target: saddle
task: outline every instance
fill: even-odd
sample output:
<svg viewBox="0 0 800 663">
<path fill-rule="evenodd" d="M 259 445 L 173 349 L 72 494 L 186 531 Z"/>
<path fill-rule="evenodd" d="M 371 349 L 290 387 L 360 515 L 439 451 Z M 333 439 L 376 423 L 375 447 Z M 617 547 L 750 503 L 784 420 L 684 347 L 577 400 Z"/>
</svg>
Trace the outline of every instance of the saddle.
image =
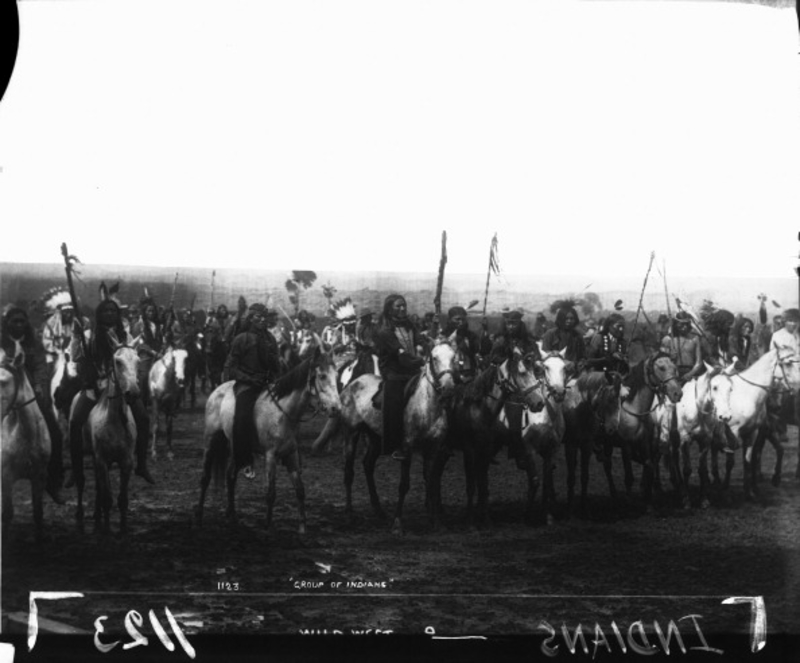
<svg viewBox="0 0 800 663">
<path fill-rule="evenodd" d="M 420 381 L 423 374 L 419 373 L 409 380 L 404 389 L 403 400 L 403 407 L 405 407 Z M 372 405 L 377 410 L 382 410 L 383 404 L 384 380 L 379 385 L 378 389 L 372 399 Z"/>
</svg>

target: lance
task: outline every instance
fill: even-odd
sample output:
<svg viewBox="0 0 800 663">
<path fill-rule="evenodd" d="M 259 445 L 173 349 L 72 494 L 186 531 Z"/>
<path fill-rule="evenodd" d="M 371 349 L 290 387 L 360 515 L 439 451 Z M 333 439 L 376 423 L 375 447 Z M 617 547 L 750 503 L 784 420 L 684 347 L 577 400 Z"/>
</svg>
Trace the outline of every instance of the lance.
<svg viewBox="0 0 800 663">
<path fill-rule="evenodd" d="M 645 276 L 635 320 L 633 328 L 635 330 L 637 329 L 639 313 L 642 312 L 643 315 L 648 324 L 652 324 L 643 309 L 643 299 L 646 287 L 655 257 L 655 251 L 652 251 L 650 255 L 650 259 L 647 271 Z"/>
<path fill-rule="evenodd" d="M 671 308 L 670 304 L 668 288 L 666 276 L 666 270 L 665 259 L 662 258 L 663 276 L 665 294 L 667 309 L 667 313 L 670 319 L 672 319 Z"/>
<path fill-rule="evenodd" d="M 439 265 L 436 293 L 434 299 L 434 306 L 436 318 L 434 323 L 435 325 L 436 335 L 438 335 L 441 313 L 441 300 L 445 268 L 447 261 L 447 255 L 446 244 L 447 238 L 446 231 L 442 231 L 441 250 L 441 255 Z"/>
<path fill-rule="evenodd" d="M 167 327 L 171 326 L 172 322 L 173 322 L 175 317 L 174 312 L 174 305 L 176 290 L 177 283 L 179 275 L 177 271 L 176 273 L 173 282 L 169 303 L 169 313 L 166 324 Z"/>
<path fill-rule="evenodd" d="M 214 307 L 215 281 L 216 272 L 215 270 L 212 271 L 211 284 L 211 296 L 210 294 L 211 302 L 211 308 L 213 311 Z"/>
<path fill-rule="evenodd" d="M 490 278 L 492 272 L 498 270 L 497 253 L 497 246 L 498 244 L 497 233 L 495 233 L 491 242 L 489 260 L 485 290 L 485 295 L 483 309 L 483 317 L 486 316 Z"/>
<path fill-rule="evenodd" d="M 65 262 L 65 268 L 69 294 L 75 314 L 73 320 L 77 321 L 81 348 L 84 357 L 87 361 L 89 356 L 87 349 L 81 314 L 74 288 L 73 277 L 74 264 L 80 262 L 76 256 L 69 254 L 66 243 L 62 243 L 61 248 L 61 252 Z M 92 388 L 97 386 L 95 384 L 91 384 Z"/>
</svg>

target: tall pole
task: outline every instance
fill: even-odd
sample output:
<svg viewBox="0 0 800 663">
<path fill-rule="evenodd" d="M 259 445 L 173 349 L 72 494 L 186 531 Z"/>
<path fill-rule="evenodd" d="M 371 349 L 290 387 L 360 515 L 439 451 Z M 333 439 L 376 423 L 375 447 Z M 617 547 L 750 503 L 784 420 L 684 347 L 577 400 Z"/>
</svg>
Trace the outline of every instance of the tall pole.
<svg viewBox="0 0 800 663">
<path fill-rule="evenodd" d="M 483 317 L 485 318 L 487 309 L 489 285 L 490 283 L 490 277 L 492 272 L 498 270 L 497 257 L 497 233 L 495 233 L 491 242 L 485 290 L 485 295 L 483 309 Z"/>
<path fill-rule="evenodd" d="M 434 298 L 435 322 L 436 332 L 438 333 L 439 329 L 441 312 L 441 300 L 445 268 L 447 261 L 447 255 L 446 244 L 447 238 L 446 231 L 442 231 L 441 250 L 441 255 L 439 264 L 438 275 L 435 297 Z"/>
</svg>

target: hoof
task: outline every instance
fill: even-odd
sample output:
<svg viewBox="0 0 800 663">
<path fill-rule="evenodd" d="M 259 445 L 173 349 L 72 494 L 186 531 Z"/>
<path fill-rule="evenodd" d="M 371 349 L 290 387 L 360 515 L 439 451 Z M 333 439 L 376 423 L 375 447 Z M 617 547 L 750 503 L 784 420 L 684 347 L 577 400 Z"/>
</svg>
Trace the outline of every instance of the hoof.
<svg viewBox="0 0 800 663">
<path fill-rule="evenodd" d="M 300 535 L 304 535 L 307 533 L 307 529 L 305 523 L 301 523 L 299 527 L 298 532 Z"/>
<path fill-rule="evenodd" d="M 391 533 L 399 536 L 403 536 L 404 534 L 402 523 L 399 519 L 395 519 L 392 528 Z"/>
<path fill-rule="evenodd" d="M 771 481 L 771 485 L 774 487 L 779 487 L 781 483 L 781 479 L 780 475 L 776 475 L 772 477 Z"/>
</svg>

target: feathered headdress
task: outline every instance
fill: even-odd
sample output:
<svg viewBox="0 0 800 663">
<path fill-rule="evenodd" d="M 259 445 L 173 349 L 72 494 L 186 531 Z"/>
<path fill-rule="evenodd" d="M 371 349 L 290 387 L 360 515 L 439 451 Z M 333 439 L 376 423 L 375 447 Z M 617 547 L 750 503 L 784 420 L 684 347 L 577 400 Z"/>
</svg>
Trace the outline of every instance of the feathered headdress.
<svg viewBox="0 0 800 663">
<path fill-rule="evenodd" d="M 331 314 L 338 322 L 355 322 L 357 317 L 355 307 L 350 298 L 347 297 L 334 303 L 331 307 Z"/>
<path fill-rule="evenodd" d="M 52 314 L 63 309 L 67 309 L 73 307 L 70 295 L 66 289 L 59 287 L 54 287 L 45 292 L 42 298 L 42 302 L 48 314 Z"/>
</svg>

